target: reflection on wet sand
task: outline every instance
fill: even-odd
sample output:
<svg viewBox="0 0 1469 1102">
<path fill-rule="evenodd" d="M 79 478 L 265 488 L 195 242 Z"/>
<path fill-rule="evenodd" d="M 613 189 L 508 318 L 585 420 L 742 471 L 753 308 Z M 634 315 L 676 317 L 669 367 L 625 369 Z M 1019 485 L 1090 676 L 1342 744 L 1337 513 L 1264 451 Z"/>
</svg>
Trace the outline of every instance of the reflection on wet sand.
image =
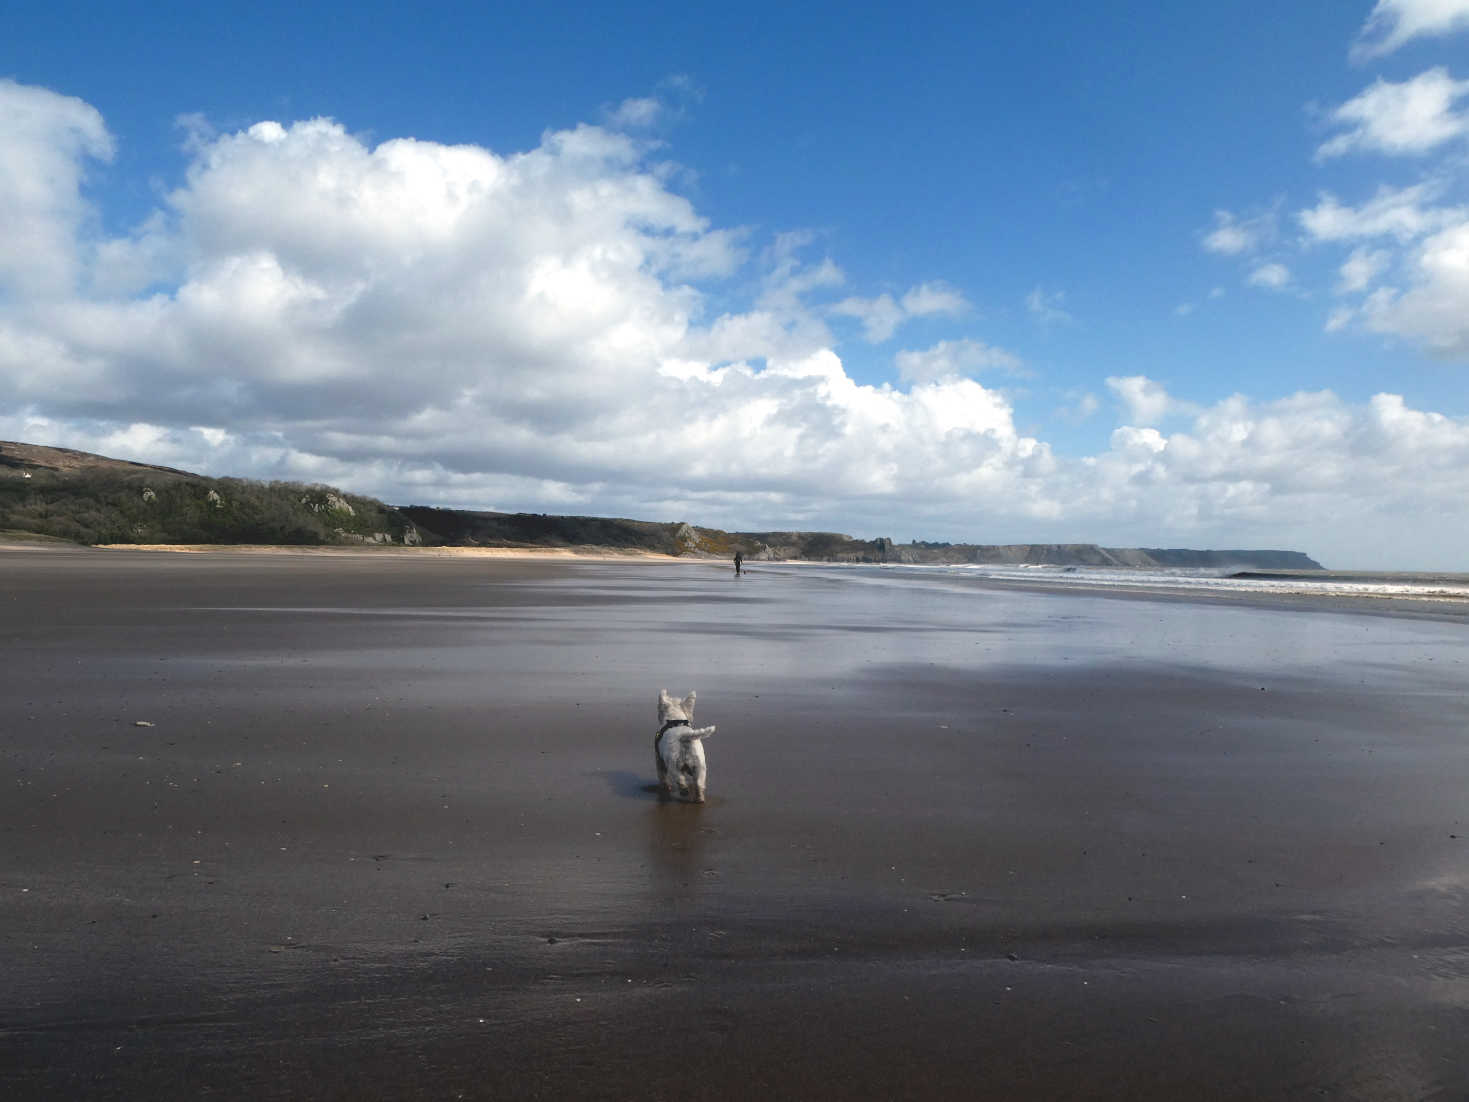
<svg viewBox="0 0 1469 1102">
<path fill-rule="evenodd" d="M 712 802 L 700 805 L 663 801 L 647 810 L 649 865 L 654 896 L 664 902 L 689 902 L 697 899 L 710 871 L 705 862 L 708 843 L 715 831 L 706 818 L 714 811 Z"/>
</svg>

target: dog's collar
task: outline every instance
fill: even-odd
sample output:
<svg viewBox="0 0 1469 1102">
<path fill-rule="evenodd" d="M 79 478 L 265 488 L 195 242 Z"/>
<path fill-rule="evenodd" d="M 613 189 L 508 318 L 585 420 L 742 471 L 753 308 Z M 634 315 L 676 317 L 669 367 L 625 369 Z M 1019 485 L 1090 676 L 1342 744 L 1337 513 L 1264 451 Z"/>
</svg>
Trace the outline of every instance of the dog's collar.
<svg viewBox="0 0 1469 1102">
<path fill-rule="evenodd" d="M 662 726 L 659 733 L 660 737 L 672 728 L 679 726 L 691 726 L 690 721 L 686 719 L 672 719 L 665 722 Z"/>
</svg>

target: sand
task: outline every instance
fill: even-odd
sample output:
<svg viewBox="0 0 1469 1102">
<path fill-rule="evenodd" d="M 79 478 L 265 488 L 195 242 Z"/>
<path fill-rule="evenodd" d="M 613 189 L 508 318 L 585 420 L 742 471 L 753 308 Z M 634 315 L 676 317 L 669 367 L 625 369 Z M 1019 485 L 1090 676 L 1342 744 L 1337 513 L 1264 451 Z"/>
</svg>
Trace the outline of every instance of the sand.
<svg viewBox="0 0 1469 1102">
<path fill-rule="evenodd" d="M 461 546 L 407 547 L 394 545 L 372 546 L 329 545 L 302 547 L 265 545 L 175 544 L 102 544 L 97 549 L 198 554 L 228 554 L 348 557 L 376 556 L 387 561 L 394 559 L 417 560 L 440 558 L 500 558 L 504 559 L 610 561 L 640 560 L 689 563 L 707 561 L 697 558 L 687 558 L 634 549 L 600 547 L 592 545 L 572 547 L 469 547 Z"/>
<path fill-rule="evenodd" d="M 38 549 L 0 561 L 0 832 L 7 860 L 0 867 L 0 1094 L 8 1098 L 1270 1098 L 1469 1097 L 1469 636 L 1461 619 L 1356 612 L 1351 606 L 1033 592 L 950 579 L 900 585 L 856 573 L 758 566 L 741 580 L 722 564 Z M 698 722 L 715 724 L 706 806 L 662 805 L 651 791 L 655 693 L 698 689 Z"/>
</svg>

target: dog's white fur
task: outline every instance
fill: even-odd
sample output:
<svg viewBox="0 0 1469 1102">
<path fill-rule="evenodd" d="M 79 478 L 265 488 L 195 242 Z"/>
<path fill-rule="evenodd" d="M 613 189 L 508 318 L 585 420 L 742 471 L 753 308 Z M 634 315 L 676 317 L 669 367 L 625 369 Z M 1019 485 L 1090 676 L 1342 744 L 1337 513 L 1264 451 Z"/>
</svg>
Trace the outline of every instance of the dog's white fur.
<svg viewBox="0 0 1469 1102">
<path fill-rule="evenodd" d="M 692 728 L 696 693 L 692 691 L 682 700 L 669 696 L 666 690 L 660 690 L 658 701 L 659 732 L 655 737 L 655 756 L 661 793 L 666 797 L 694 803 L 705 803 L 707 770 L 702 740 L 714 734 L 716 726 L 697 729 Z"/>
</svg>

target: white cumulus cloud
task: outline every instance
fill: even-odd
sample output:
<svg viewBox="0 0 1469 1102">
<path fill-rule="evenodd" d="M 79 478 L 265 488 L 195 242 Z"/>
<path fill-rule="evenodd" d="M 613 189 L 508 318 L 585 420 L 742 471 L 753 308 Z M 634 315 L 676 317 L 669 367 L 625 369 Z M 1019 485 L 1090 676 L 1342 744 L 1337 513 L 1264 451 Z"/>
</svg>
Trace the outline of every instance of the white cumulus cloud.
<svg viewBox="0 0 1469 1102">
<path fill-rule="evenodd" d="M 1356 208 L 1344 206 L 1332 196 L 1324 193 L 1316 206 L 1297 215 L 1310 240 L 1325 242 L 1386 241 L 1392 248 L 1357 245 L 1340 266 L 1336 291 L 1340 294 L 1367 294 L 1358 308 L 1335 308 L 1327 322 L 1328 332 L 1343 329 L 1352 321 L 1360 321 L 1368 331 L 1403 338 L 1445 358 L 1469 359 L 1469 207 L 1434 205 L 1444 189 L 1441 183 L 1428 183 L 1397 189 L 1383 186 L 1372 199 Z M 1381 286 L 1380 281 L 1390 269 L 1403 286 Z"/>
<path fill-rule="evenodd" d="M 1469 94 L 1469 81 L 1454 80 L 1446 69 L 1437 66 L 1406 82 L 1394 83 L 1379 79 L 1357 96 L 1332 111 L 1331 121 L 1347 128 L 1318 147 L 1317 159 L 1328 158 L 1352 152 L 1374 152 L 1388 154 L 1422 154 L 1469 132 L 1469 113 L 1454 110 L 1455 105 Z"/>
<path fill-rule="evenodd" d="M 1363 61 L 1390 53 L 1415 38 L 1441 35 L 1469 29 L 1469 0 L 1378 0 L 1351 49 L 1352 60 Z"/>
<path fill-rule="evenodd" d="M 0 239 L 0 292 L 7 290 L 27 296 L 56 296 L 72 293 L 79 277 L 92 209 L 82 194 L 81 183 L 88 159 L 110 161 L 114 146 L 100 113 L 81 100 L 0 77 Z"/>
<path fill-rule="evenodd" d="M 1154 430 L 1125 427 L 1115 432 L 1110 449 L 1093 460 L 1095 506 L 1117 515 L 1155 515 L 1172 532 L 1228 529 L 1237 535 L 1267 532 L 1314 553 L 1330 565 L 1360 564 L 1390 557 L 1408 532 L 1430 538 L 1457 540 L 1469 534 L 1458 500 L 1469 491 L 1469 421 L 1409 408 L 1400 396 L 1380 393 L 1364 405 L 1352 405 L 1326 390 L 1259 403 L 1238 395 L 1197 411 L 1186 430 L 1165 435 Z M 1454 561 L 1450 554 L 1425 557 L 1446 566 Z M 1345 535 L 1352 525 L 1359 531 L 1355 538 Z"/>
<path fill-rule="evenodd" d="M 1469 219 L 1428 237 L 1412 251 L 1404 264 L 1409 284 L 1405 289 L 1381 288 L 1368 296 L 1362 308 L 1367 327 L 1377 332 L 1405 337 L 1426 347 L 1436 354 L 1457 359 L 1469 358 Z"/>
<path fill-rule="evenodd" d="M 1462 217 L 1465 208 L 1432 206 L 1444 191 L 1441 184 L 1431 181 L 1401 188 L 1383 185 L 1370 200 L 1356 207 L 1344 205 L 1330 192 L 1321 193 L 1316 206 L 1298 212 L 1297 218 L 1310 239 L 1317 241 L 1341 241 L 1386 237 L 1406 242 Z"/>
<path fill-rule="evenodd" d="M 1106 385 L 1122 403 L 1128 418 L 1134 425 L 1147 426 L 1156 424 L 1172 413 L 1186 411 L 1192 408 L 1188 403 L 1183 403 L 1169 395 L 1163 385 L 1143 375 L 1121 377 L 1112 375 L 1105 379 Z"/>
</svg>

